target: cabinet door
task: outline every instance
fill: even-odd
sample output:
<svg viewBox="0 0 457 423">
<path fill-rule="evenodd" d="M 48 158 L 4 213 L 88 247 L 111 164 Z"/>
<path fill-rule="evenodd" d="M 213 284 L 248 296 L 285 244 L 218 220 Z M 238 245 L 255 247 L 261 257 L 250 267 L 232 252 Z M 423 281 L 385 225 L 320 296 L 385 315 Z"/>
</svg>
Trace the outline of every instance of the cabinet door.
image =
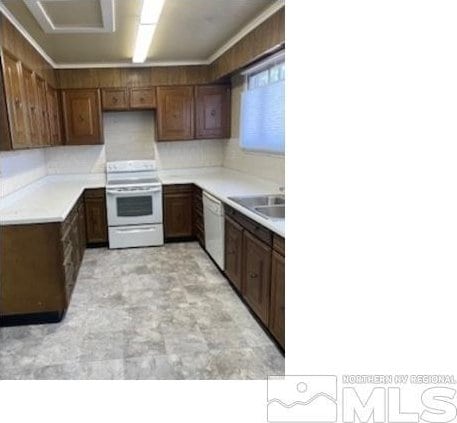
<svg viewBox="0 0 457 423">
<path fill-rule="evenodd" d="M 282 347 L 285 348 L 285 262 L 284 257 L 275 251 L 272 254 L 271 293 L 269 322 L 268 326 L 270 331 Z"/>
<path fill-rule="evenodd" d="M 106 203 L 104 190 L 86 190 L 85 195 L 85 208 L 86 230 L 86 234 L 87 244 L 106 244 L 108 241 L 107 218 L 106 211 Z"/>
<path fill-rule="evenodd" d="M 100 91 L 97 89 L 75 89 L 71 90 L 63 90 L 63 110 L 65 130 L 65 136 L 66 144 L 70 145 L 99 144 L 103 144 L 103 132 L 101 118 L 101 104 Z"/>
<path fill-rule="evenodd" d="M 3 51 L 2 53 L 4 81 L 7 107 L 9 119 L 11 141 L 13 149 L 25 148 L 30 146 L 30 141 L 27 104 L 23 82 L 21 74 L 21 63 Z"/>
<path fill-rule="evenodd" d="M 57 90 L 48 85 L 46 89 L 49 122 L 50 140 L 52 145 L 62 145 L 61 132 L 61 118 L 59 110 L 59 96 Z"/>
<path fill-rule="evenodd" d="M 5 90 L 4 83 L 4 75 L 0 70 L 0 151 L 7 151 L 12 149 L 11 140 L 11 136 L 8 119 L 8 108 L 6 100 Z"/>
<path fill-rule="evenodd" d="M 167 240 L 179 238 L 191 238 L 193 234 L 192 221 L 192 191 L 187 192 L 167 193 L 164 194 L 164 235 Z"/>
<path fill-rule="evenodd" d="M 177 87 L 157 87 L 157 100 L 158 104 L 157 115 L 157 141 L 194 139 L 194 109 L 193 86 L 179 86 Z"/>
<path fill-rule="evenodd" d="M 215 85 L 213 86 L 198 86 L 195 88 L 196 108 L 196 138 L 202 139 L 215 138 L 228 138 L 230 133 L 230 87 L 223 85 Z"/>
<path fill-rule="evenodd" d="M 46 86 L 46 82 L 35 74 L 34 75 L 36 83 L 38 106 L 38 116 L 40 132 L 40 145 L 47 146 L 51 145 L 50 134 L 49 121 L 47 103 Z"/>
<path fill-rule="evenodd" d="M 268 319 L 270 303 L 271 256 L 271 248 L 246 231 L 244 231 L 243 238 L 244 245 L 243 249 L 245 258 L 245 265 L 242 292 L 243 296 L 252 309 L 264 324 L 268 326 Z"/>
<path fill-rule="evenodd" d="M 128 110 L 129 106 L 129 94 L 127 89 L 121 89 L 102 89 L 102 98 L 103 110 L 110 110 L 114 111 L 119 110 Z"/>
<path fill-rule="evenodd" d="M 225 219 L 225 272 L 227 277 L 240 292 L 241 290 L 243 273 L 242 275 L 243 239 L 243 228 L 231 219 L 227 217 Z"/>
<path fill-rule="evenodd" d="M 79 201 L 78 210 L 78 227 L 79 231 L 80 247 L 80 255 L 82 261 L 82 257 L 83 258 L 87 242 L 86 236 L 85 209 L 84 201 L 82 199 Z"/>
<path fill-rule="evenodd" d="M 23 66 L 22 71 L 24 84 L 26 95 L 29 117 L 30 142 L 29 145 L 34 147 L 41 146 L 41 113 L 39 105 L 38 96 L 37 86 L 35 77 L 32 71 Z"/>
<path fill-rule="evenodd" d="M 156 93 L 155 88 L 130 88 L 130 109 L 152 109 L 157 107 Z"/>
</svg>

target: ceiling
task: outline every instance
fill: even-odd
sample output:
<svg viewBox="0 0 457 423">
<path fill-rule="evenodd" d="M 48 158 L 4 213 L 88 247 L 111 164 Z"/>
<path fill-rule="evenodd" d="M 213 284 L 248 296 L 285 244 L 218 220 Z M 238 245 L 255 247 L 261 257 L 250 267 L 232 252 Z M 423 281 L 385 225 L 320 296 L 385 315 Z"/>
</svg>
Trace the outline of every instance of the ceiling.
<svg viewBox="0 0 457 423">
<path fill-rule="evenodd" d="M 13 17 L 47 54 L 57 66 L 93 64 L 130 64 L 132 58 L 142 4 L 142 0 L 1 0 L 0 5 Z M 265 18 L 277 10 L 283 1 L 277 0 L 165 0 L 163 11 L 146 62 L 159 63 L 205 63 L 222 47 L 250 24 L 261 18 Z M 39 3 L 51 19 L 52 25 L 37 19 L 32 7 L 27 7 L 26 3 Z M 115 32 L 111 26 L 104 26 L 104 15 L 107 11 L 113 15 Z"/>
</svg>

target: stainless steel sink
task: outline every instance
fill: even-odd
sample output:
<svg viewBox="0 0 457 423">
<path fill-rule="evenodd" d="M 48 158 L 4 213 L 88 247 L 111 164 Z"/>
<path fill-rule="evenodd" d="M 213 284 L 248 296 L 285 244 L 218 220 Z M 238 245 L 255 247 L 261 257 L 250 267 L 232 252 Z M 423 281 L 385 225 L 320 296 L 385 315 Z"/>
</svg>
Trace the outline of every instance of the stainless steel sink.
<svg viewBox="0 0 457 423">
<path fill-rule="evenodd" d="M 254 207 L 254 210 L 258 213 L 268 218 L 279 219 L 284 219 L 285 217 L 285 205 L 279 205 L 275 206 L 260 206 Z"/>
<path fill-rule="evenodd" d="M 229 199 L 235 202 L 260 215 L 265 218 L 272 219 L 285 219 L 285 195 L 274 195 L 241 196 L 237 197 L 229 197 Z"/>
</svg>

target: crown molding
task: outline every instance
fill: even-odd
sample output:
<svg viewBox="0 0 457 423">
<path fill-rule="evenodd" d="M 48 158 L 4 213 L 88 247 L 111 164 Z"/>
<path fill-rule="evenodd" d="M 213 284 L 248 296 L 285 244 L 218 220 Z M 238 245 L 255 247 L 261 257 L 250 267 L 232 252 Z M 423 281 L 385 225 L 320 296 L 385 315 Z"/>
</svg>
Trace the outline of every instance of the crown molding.
<svg viewBox="0 0 457 423">
<path fill-rule="evenodd" d="M 54 69 L 75 69 L 98 68 L 128 68 L 149 67 L 188 66 L 209 65 L 243 38 L 250 32 L 278 11 L 285 6 L 285 0 L 278 0 L 269 7 L 263 12 L 244 27 L 234 36 L 227 41 L 205 60 L 185 61 L 148 61 L 140 64 L 127 62 L 91 63 L 58 63 L 54 61 L 28 33 L 15 17 L 9 11 L 0 0 L 0 11 L 16 28 L 27 40 L 43 57 Z"/>
<path fill-rule="evenodd" d="M 98 63 L 74 63 L 56 64 L 55 67 L 57 69 L 76 69 L 99 68 L 130 68 L 153 67 L 162 67 L 185 66 L 189 66 L 208 65 L 207 60 L 203 61 L 151 61 L 142 63 L 120 62 Z"/>
</svg>

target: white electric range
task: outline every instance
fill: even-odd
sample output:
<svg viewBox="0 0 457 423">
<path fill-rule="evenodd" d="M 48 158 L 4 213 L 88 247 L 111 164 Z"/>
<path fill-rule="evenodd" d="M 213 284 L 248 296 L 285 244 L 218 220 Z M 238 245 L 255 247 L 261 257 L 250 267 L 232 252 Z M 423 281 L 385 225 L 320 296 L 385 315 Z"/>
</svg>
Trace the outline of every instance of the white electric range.
<svg viewBox="0 0 457 423">
<path fill-rule="evenodd" d="M 118 161 L 108 162 L 106 167 L 107 175 L 106 197 L 107 205 L 109 241 L 109 248 L 124 248 L 162 245 L 164 241 L 163 230 L 162 203 L 162 185 L 157 176 L 156 164 L 154 160 L 132 160 L 128 161 Z"/>
</svg>

